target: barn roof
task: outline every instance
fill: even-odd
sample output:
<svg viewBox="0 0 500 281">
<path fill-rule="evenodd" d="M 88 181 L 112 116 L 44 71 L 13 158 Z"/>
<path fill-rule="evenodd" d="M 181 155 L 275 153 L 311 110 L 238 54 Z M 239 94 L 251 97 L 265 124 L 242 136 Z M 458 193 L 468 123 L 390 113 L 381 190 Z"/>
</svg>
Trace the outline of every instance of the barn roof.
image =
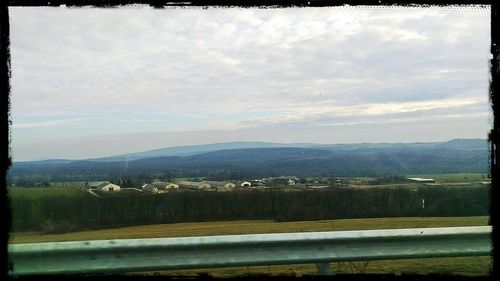
<svg viewBox="0 0 500 281">
<path fill-rule="evenodd" d="M 205 181 L 205 183 L 207 183 L 211 185 L 212 186 L 216 186 L 214 187 L 220 186 L 224 186 L 228 184 L 235 184 L 227 181 Z"/>
<path fill-rule="evenodd" d="M 427 182 L 434 181 L 434 179 L 430 178 L 425 178 L 413 177 L 411 178 L 406 178 L 409 180 L 421 182 Z"/>
<path fill-rule="evenodd" d="M 175 184 L 177 183 L 167 182 L 155 182 L 151 184 L 154 184 L 152 185 L 161 186 L 166 186 L 171 184 Z"/>
<path fill-rule="evenodd" d="M 94 182 L 89 182 L 88 185 L 90 187 L 99 187 L 106 186 L 104 185 L 111 183 L 108 181 L 96 181 Z"/>
</svg>

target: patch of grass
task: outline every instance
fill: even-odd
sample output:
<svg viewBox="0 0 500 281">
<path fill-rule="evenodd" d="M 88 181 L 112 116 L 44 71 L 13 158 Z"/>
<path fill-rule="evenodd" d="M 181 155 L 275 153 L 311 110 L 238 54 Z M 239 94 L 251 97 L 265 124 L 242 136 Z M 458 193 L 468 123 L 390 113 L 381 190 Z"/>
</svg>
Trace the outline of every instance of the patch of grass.
<svg viewBox="0 0 500 281">
<path fill-rule="evenodd" d="M 344 262 L 336 262 L 330 263 L 330 268 L 333 274 L 394 274 L 398 275 L 431 274 L 443 274 L 473 276 L 485 276 L 489 275 L 492 260 L 491 257 L 485 256 L 483 257 L 432 258 L 422 259 L 392 260 L 374 261 Z M 216 277 L 232 277 L 246 275 L 292 275 L 296 276 L 313 275 L 318 275 L 318 267 L 314 264 L 300 264 L 298 265 L 253 266 L 251 267 L 239 267 L 208 269 L 184 270 L 176 270 L 136 273 L 131 275 L 158 275 L 181 276 L 195 276 L 201 274 L 206 274 Z"/>
</svg>

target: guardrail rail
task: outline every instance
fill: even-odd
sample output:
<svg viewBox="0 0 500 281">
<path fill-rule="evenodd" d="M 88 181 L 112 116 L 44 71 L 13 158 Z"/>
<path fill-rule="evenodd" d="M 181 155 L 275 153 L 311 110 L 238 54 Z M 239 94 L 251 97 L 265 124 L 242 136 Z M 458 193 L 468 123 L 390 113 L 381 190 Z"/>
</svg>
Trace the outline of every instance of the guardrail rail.
<svg viewBox="0 0 500 281">
<path fill-rule="evenodd" d="M 192 269 L 246 266 L 319 263 L 320 274 L 330 274 L 328 262 L 383 260 L 441 257 L 486 256 L 491 254 L 491 226 L 478 226 L 476 227 L 455 227 L 343 231 L 259 234 L 145 239 L 126 239 L 62 242 L 15 244 L 8 245 L 8 253 L 10 265 L 10 275 L 57 274 L 86 273 L 120 273 L 177 269 Z"/>
</svg>

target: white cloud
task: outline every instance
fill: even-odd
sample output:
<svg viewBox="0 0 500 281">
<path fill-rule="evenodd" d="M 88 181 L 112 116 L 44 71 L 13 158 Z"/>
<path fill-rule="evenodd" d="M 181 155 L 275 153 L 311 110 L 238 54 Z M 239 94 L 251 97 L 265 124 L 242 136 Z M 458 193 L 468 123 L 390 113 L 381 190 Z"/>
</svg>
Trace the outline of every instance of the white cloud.
<svg viewBox="0 0 500 281">
<path fill-rule="evenodd" d="M 39 122 L 21 123 L 19 123 L 13 122 L 12 126 L 10 126 L 14 129 L 32 128 L 45 127 L 52 127 L 69 126 L 82 121 L 82 119 L 68 119 L 64 120 L 43 121 Z"/>
<path fill-rule="evenodd" d="M 237 129 L 260 128 L 265 130 L 270 126 L 274 127 L 292 125 L 299 128 L 304 127 L 332 125 L 333 124 L 342 126 L 360 124 L 375 124 L 401 122 L 416 122 L 430 118 L 439 119 L 456 118 L 460 117 L 463 120 L 474 117 L 483 116 L 485 121 L 487 119 L 489 112 L 484 111 L 486 99 L 450 99 L 401 103 L 385 103 L 348 106 L 339 106 L 326 102 L 320 102 L 306 106 L 297 105 L 280 108 L 280 113 L 273 116 L 251 118 L 241 121 L 231 122 L 227 122 L 222 126 L 219 124 L 212 124 L 211 129 L 224 128 Z"/>
<path fill-rule="evenodd" d="M 140 123 L 150 131 L 170 129 L 174 130 L 195 131 L 201 128 L 219 128 L 231 129 L 292 124 L 314 127 L 332 123 L 345 124 L 364 122 L 372 118 L 381 123 L 383 118 L 419 122 L 417 114 L 429 114 L 429 118 L 456 115 L 468 116 L 487 112 L 489 36 L 489 9 L 407 8 L 340 7 L 335 8 L 281 9 L 152 9 L 147 7 L 118 9 L 75 9 L 10 7 L 12 71 L 12 117 L 19 122 L 14 127 L 28 134 L 28 129 L 43 126 L 47 128 L 64 125 L 68 118 L 79 118 L 85 128 L 96 127 L 95 132 L 123 133 L 127 129 L 121 125 L 126 118 L 116 112 L 128 112 L 134 124 L 129 130 L 140 130 Z M 139 117 L 137 112 L 167 112 L 163 119 Z M 65 126 L 67 135 L 75 133 Z M 39 129 L 37 138 L 44 138 Z M 48 130 L 46 135 L 57 135 Z"/>
</svg>

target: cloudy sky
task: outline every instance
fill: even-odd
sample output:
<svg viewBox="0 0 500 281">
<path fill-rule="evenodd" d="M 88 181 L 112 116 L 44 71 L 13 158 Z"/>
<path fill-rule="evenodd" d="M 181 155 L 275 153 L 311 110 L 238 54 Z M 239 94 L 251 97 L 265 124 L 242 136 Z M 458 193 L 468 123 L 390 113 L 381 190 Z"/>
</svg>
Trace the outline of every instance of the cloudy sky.
<svg viewBox="0 0 500 281">
<path fill-rule="evenodd" d="M 233 141 L 252 141 L 338 143 L 444 141 L 456 138 L 485 138 L 491 125 L 491 114 L 488 98 L 490 30 L 489 8 L 416 8 L 360 7 L 277 9 L 152 9 L 148 7 L 131 7 L 115 9 L 27 7 L 13 7 L 9 9 L 11 28 L 11 151 L 14 161 L 60 158 L 74 159 L 106 156 L 171 146 Z"/>
</svg>

